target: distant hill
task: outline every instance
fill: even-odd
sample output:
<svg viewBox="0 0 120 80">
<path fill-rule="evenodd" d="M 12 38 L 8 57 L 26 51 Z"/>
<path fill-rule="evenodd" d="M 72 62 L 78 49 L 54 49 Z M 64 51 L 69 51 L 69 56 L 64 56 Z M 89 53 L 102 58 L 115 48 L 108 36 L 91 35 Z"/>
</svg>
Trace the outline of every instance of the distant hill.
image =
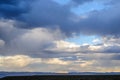
<svg viewBox="0 0 120 80">
<path fill-rule="evenodd" d="M 73 72 L 63 73 L 59 73 L 45 72 L 0 72 L 0 78 L 8 76 L 28 76 L 41 75 L 120 75 L 120 72 L 111 72 L 107 73 L 109 72 L 104 73 L 92 72 Z"/>
</svg>

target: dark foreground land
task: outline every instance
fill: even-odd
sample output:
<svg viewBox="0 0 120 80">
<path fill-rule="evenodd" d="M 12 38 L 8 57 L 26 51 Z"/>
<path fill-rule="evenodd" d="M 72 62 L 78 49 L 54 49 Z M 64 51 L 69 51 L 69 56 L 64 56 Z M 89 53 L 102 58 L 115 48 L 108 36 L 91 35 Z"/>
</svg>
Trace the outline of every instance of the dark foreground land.
<svg viewBox="0 0 120 80">
<path fill-rule="evenodd" d="M 0 80 L 120 80 L 120 75 L 42 75 L 38 76 L 10 76 L 2 78 Z"/>
</svg>

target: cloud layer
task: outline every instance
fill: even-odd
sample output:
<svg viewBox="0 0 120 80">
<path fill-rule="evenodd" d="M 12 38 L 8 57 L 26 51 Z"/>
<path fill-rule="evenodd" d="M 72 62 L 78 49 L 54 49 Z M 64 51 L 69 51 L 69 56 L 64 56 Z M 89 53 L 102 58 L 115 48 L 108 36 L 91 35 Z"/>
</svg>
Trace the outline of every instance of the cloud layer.
<svg viewBox="0 0 120 80">
<path fill-rule="evenodd" d="M 25 22 L 25 23 L 30 26 L 21 26 L 19 27 L 28 28 L 42 27 L 53 28 L 53 30 L 56 26 L 59 27 L 60 30 L 68 35 L 70 35 L 73 33 L 80 33 L 91 34 L 108 35 L 118 35 L 119 33 L 119 3 L 112 4 L 112 5 L 110 8 L 101 10 L 99 11 L 91 11 L 87 14 L 84 15 L 87 17 L 83 18 L 82 19 L 82 15 L 76 15 L 70 10 L 74 7 L 70 7 L 73 5 L 65 5 L 63 6 L 51 0 L 52 1 L 46 0 L 41 0 L 29 1 L 20 0 L 22 1 L 18 1 L 14 0 L 16 1 L 10 1 L 4 2 L 6 1 L 1 1 L 1 10 L 3 10 L 1 14 L 1 17 L 7 16 L 5 18 L 13 17 L 14 18 Z M 80 3 L 79 5 L 81 5 L 84 3 L 88 2 L 92 2 L 93 0 L 82 1 L 74 0 L 73 1 L 73 2 Z M 7 7 L 8 6 L 12 6 L 12 10 L 11 7 Z M 26 9 L 28 7 L 31 9 Z M 9 8 L 11 9 L 6 9 L 7 8 L 5 7 Z M 115 1 L 111 1 L 112 3 Z M 26 5 L 29 4 L 29 6 Z M 105 3 L 104 5 L 106 5 Z M 3 8 L 2 6 L 3 4 Z M 111 13 L 112 11 L 112 15 Z M 19 9 L 16 9 L 17 8 Z M 7 14 L 8 13 L 10 14 Z"/>
<path fill-rule="evenodd" d="M 94 0 L 72 0 L 68 3 L 64 5 L 62 5 L 58 3 L 53 0 L 19 0 L 21 1 L 15 0 L 1 0 L 0 3 L 0 59 L 0 70 L 7 71 L 58 71 L 56 72 L 64 71 L 62 72 L 71 71 L 106 71 L 110 72 L 113 71 L 120 71 L 119 62 L 120 58 L 120 26 L 119 28 L 120 22 L 119 24 L 120 18 L 120 12 L 119 10 L 120 6 L 120 2 L 112 0 L 107 2 L 106 4 L 104 3 L 103 5 L 109 5 L 110 7 L 105 8 L 101 10 L 97 10 L 91 11 L 82 15 L 77 15 L 71 10 L 74 8 L 87 3 L 88 4 L 94 2 Z M 80 34 L 89 36 L 92 35 L 97 35 L 101 39 L 97 39 L 93 40 L 93 44 L 77 44 L 73 42 L 66 41 L 66 39 L 73 38 L 78 35 L 82 35 Z"/>
</svg>

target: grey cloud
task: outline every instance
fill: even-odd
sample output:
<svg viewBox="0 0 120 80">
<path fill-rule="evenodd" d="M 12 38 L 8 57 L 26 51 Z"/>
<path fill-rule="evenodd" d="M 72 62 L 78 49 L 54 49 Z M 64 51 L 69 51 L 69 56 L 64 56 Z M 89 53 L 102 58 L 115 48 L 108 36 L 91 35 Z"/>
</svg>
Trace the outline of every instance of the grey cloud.
<svg viewBox="0 0 120 80">
<path fill-rule="evenodd" d="M 104 10 L 101 12 L 102 11 L 98 11 L 92 12 L 93 13 L 89 16 L 88 17 L 88 18 L 81 21 L 80 21 L 78 26 L 81 28 L 81 32 L 88 34 L 93 34 L 108 35 L 116 35 L 116 36 L 120 34 L 119 31 L 120 33 L 119 28 L 119 22 L 118 24 L 119 19 L 119 15 L 115 13 L 120 13 L 118 10 L 117 12 L 117 9 L 112 11 L 114 11 L 111 15 L 110 12 L 111 14 L 112 10 Z M 116 16 L 112 16 L 115 14 Z M 114 17 L 114 19 L 112 18 Z"/>
<path fill-rule="evenodd" d="M 53 25 L 58 25 L 58 26 L 61 30 L 62 31 L 67 35 L 71 35 L 73 33 L 78 33 L 76 34 L 83 33 L 88 35 L 92 34 L 91 35 L 95 34 L 102 35 L 116 35 L 116 36 L 120 34 L 119 27 L 120 23 L 119 25 L 120 18 L 119 13 L 120 13 L 119 8 L 120 6 L 118 4 L 114 4 L 114 6 L 107 9 L 104 9 L 100 11 L 93 11 L 86 15 L 86 18 L 79 18 L 79 20 L 77 22 L 73 20 L 76 19 L 80 16 L 78 16 L 71 12 L 71 8 L 68 6 L 61 6 L 61 5 L 56 3 L 52 1 L 45 0 L 41 0 L 36 2 L 31 6 L 33 6 L 31 12 L 23 15 L 24 21 L 30 24 L 32 28 L 42 26 L 49 28 L 53 28 L 52 24 Z M 29 28 L 28 26 L 27 28 Z"/>
<path fill-rule="evenodd" d="M 54 46 L 53 41 L 63 39 L 64 35 L 64 34 L 61 33 L 59 29 L 54 30 L 54 33 L 53 30 L 45 28 L 39 28 L 31 29 L 17 28 L 15 25 L 17 22 L 13 20 L 0 20 L 0 31 L 1 31 L 0 33 L 0 55 L 5 55 L 3 56 L 12 55 L 22 54 L 26 55 L 40 57 L 40 56 L 42 57 L 47 56 L 48 51 L 44 51 L 45 48 L 46 50 L 46 48 Z M 5 47 L 1 48 L 3 46 Z"/>
<path fill-rule="evenodd" d="M 28 3 L 24 0 L 19 1 L 15 0 L 0 0 L 0 16 L 1 18 L 5 18 L 4 20 L 0 20 L 0 57 L 1 55 L 5 57 L 11 55 L 9 56 L 16 55 L 25 55 L 29 56 L 33 58 L 45 58 L 43 59 L 50 58 L 58 58 L 64 61 L 68 61 L 73 62 L 69 65 L 63 66 L 64 70 L 72 70 L 72 68 L 76 68 L 76 72 L 77 70 L 81 69 L 81 71 L 85 70 L 82 67 L 80 68 L 80 64 L 87 65 L 88 72 L 90 70 L 88 69 L 94 70 L 94 68 L 101 67 L 108 68 L 108 66 L 113 69 L 117 66 L 119 70 L 119 68 L 120 52 L 120 26 L 119 28 L 120 22 L 119 24 L 120 18 L 119 3 L 115 4 L 111 7 L 105 10 L 97 11 L 93 11 L 91 12 L 85 17 L 78 16 L 71 12 L 71 7 L 67 5 L 61 5 L 51 0 L 39 0 L 34 1 L 30 4 L 32 9 L 28 9 L 27 5 L 24 5 Z M 61 49 L 56 46 L 53 41 L 58 41 L 62 39 L 65 39 L 68 34 L 70 38 L 70 36 L 74 33 L 78 34 L 81 33 L 89 35 L 101 35 L 107 37 L 110 35 L 109 38 L 105 38 L 103 39 L 103 43 L 99 44 L 87 45 L 83 45 L 79 47 L 72 48 L 66 47 Z M 41 70 L 45 71 L 48 65 L 48 64 L 44 64 L 34 63 L 27 66 L 33 69 L 33 65 L 35 70 L 37 67 L 36 71 Z M 87 0 L 84 2 L 79 0 L 74 0 L 74 2 L 79 2 L 80 5 L 93 0 Z M 49 66 L 51 70 L 55 70 L 53 67 L 55 65 L 49 65 Z M 61 70 L 61 66 L 57 65 L 56 71 L 57 70 Z M 42 66 L 42 68 L 41 69 L 37 66 Z M 13 18 L 17 20 L 9 20 Z M 97 61 L 95 63 L 91 62 L 93 61 Z M 24 26 L 22 26 L 24 24 L 28 24 Z M 77 67 L 74 66 L 77 64 Z M 92 66 L 91 68 L 89 67 Z"/>
<path fill-rule="evenodd" d="M 120 60 L 120 54 L 116 55 L 113 55 L 111 59 L 116 60 Z"/>
<path fill-rule="evenodd" d="M 100 52 L 109 53 L 120 53 L 120 46 L 109 46 L 103 49 L 105 50 L 102 51 Z"/>
<path fill-rule="evenodd" d="M 6 43 L 10 43 L 8 42 L 15 38 L 19 36 L 20 35 L 24 34 L 26 30 L 24 29 L 20 29 L 16 28 L 16 27 L 19 22 L 18 22 L 14 20 L 4 19 L 0 19 L 0 39 L 3 39 Z"/>
<path fill-rule="evenodd" d="M 94 1 L 92 0 L 72 0 L 74 3 L 75 1 L 75 3 L 80 5 L 81 4 L 85 4 L 83 3 Z"/>
<path fill-rule="evenodd" d="M 114 53 L 119 53 L 119 46 L 111 46 L 105 47 L 101 44 L 102 49 L 96 51 L 88 49 L 90 46 L 91 45 L 84 46 L 80 46 L 80 48 L 75 51 L 69 52 L 71 51 L 58 50 L 60 51 L 54 50 L 47 50 L 43 48 L 49 48 L 45 46 L 47 46 L 51 45 L 55 47 L 52 43 L 53 40 L 60 40 L 61 39 L 59 34 L 61 34 L 62 37 L 65 32 L 67 35 L 72 35 L 72 33 L 84 33 L 89 35 L 91 34 L 110 35 L 118 35 L 120 34 L 119 23 L 119 14 L 120 12 L 118 11 L 119 7 L 119 5 L 114 5 L 114 7 L 112 7 L 106 10 L 96 11 L 89 13 L 88 17 L 84 18 L 78 20 L 78 22 L 73 21 L 72 18 L 76 17 L 79 18 L 71 12 L 69 7 L 67 6 L 62 6 L 53 1 L 47 0 L 39 0 L 37 1 L 36 1 L 31 4 L 32 8 L 30 12 L 23 15 L 21 15 L 26 23 L 27 23 L 32 26 L 30 27 L 31 26 L 22 27 L 16 26 L 14 21 L 2 21 L 2 23 L 0 24 L 4 23 L 4 25 L 0 25 L 0 38 L 4 40 L 6 42 L 10 44 L 7 45 L 7 48 L 13 48 L 9 50 L 11 50 L 11 54 L 13 53 L 15 54 L 18 50 L 21 54 L 23 53 L 33 55 L 31 54 L 35 52 L 33 51 L 37 51 L 39 52 L 36 52 L 37 57 L 40 53 L 40 56 L 50 57 L 54 56 L 54 55 L 58 56 L 62 56 L 62 55 L 68 56 L 68 54 L 72 55 L 72 53 Z M 34 36 L 30 37 L 31 34 L 27 34 L 28 33 L 34 29 L 35 30 L 36 28 L 45 29 L 53 29 L 52 31 L 48 31 L 47 34 L 43 32 L 44 33 L 40 33 L 39 29 L 38 31 L 38 35 L 42 34 L 40 38 L 39 40 L 38 37 L 34 40 L 36 34 L 35 32 Z M 56 32 L 55 28 L 53 28 L 57 26 L 62 32 L 64 32 L 62 35 L 61 32 Z M 50 53 L 52 56 L 47 56 L 43 54 L 41 53 L 47 53 L 47 55 Z M 23 36 L 21 35 L 27 35 L 25 34 L 29 35 L 29 37 L 30 38 L 26 38 Z M 52 34 L 56 36 L 53 36 L 48 33 L 54 33 Z M 117 42 L 115 41 L 111 44 L 115 44 Z M 1 4 L 5 4 L 4 0 Z M 25 48 L 28 52 L 24 52 Z M 2 49 L 1 53 L 5 53 Z M 33 40 L 35 42 L 32 42 L 32 38 Z M 16 51 L 12 49 L 14 49 L 15 47 Z M 7 54 L 10 51 L 6 52 L 6 53 Z M 53 53 L 58 53 L 60 54 L 55 54 Z M 13 4 L 11 1 L 10 4 Z M 49 35 L 48 37 L 47 39 L 47 35 Z M 120 40 L 116 41 L 119 42 L 119 41 Z M 43 42 L 44 40 L 45 44 Z M 18 49 L 19 49 L 21 50 L 19 51 Z M 31 52 L 28 51 L 31 50 Z M 5 3 L 8 4 L 10 3 Z M 113 12 L 112 14 L 110 13 Z M 15 43 L 16 45 L 13 44 Z M 98 46 L 97 44 L 96 47 Z M 45 37 L 46 35 L 46 39 Z M 56 38 L 57 35 L 57 39 Z"/>
<path fill-rule="evenodd" d="M 37 27 L 42 26 L 40 27 L 44 26 L 43 27 L 45 26 L 49 28 L 52 28 L 54 24 L 55 25 L 61 26 L 59 27 L 63 30 L 62 28 L 67 29 L 65 30 L 69 29 L 69 28 L 68 24 L 72 21 L 69 20 L 69 18 L 74 15 L 70 12 L 70 8 L 67 6 L 62 6 L 59 4 L 51 0 L 52 1 L 48 0 L 39 0 L 35 2 L 32 4 L 32 11 L 31 9 L 30 13 L 24 14 L 23 17 L 24 21 L 25 21 L 31 25 L 33 26 L 30 26 L 34 28 L 35 26 Z"/>
<path fill-rule="evenodd" d="M 1 1 L 1 6 L 5 4 L 6 5 L 15 5 L 15 8 L 19 7 L 17 8 L 19 9 L 9 9 L 9 10 L 3 9 L 4 8 L 6 8 L 6 6 L 2 8 L 2 9 L 1 10 L 6 10 L 1 12 L 2 15 L 6 15 L 6 17 L 8 12 L 10 15 L 10 17 L 16 15 L 14 16 L 19 15 L 19 19 L 17 18 L 19 20 L 24 22 L 29 25 L 23 27 L 22 25 L 21 28 L 25 28 L 29 29 L 37 27 L 43 27 L 50 28 L 54 29 L 56 26 L 57 25 L 61 31 L 67 35 L 72 35 L 73 33 L 80 34 L 78 33 L 83 33 L 88 35 L 92 34 L 91 35 L 95 34 L 100 35 L 119 35 L 120 29 L 119 28 L 120 22 L 119 24 L 120 18 L 119 13 L 120 15 L 119 6 L 119 2 L 115 4 L 113 4 L 113 6 L 105 10 L 95 11 L 90 12 L 87 16 L 86 14 L 86 18 L 78 18 L 81 16 L 75 15 L 75 14 L 71 12 L 71 7 L 67 5 L 65 5 L 63 6 L 51 0 L 36 0 L 28 3 L 28 0 L 27 2 L 23 0 L 21 1 L 20 2 L 15 0 L 15 2 L 11 1 L 6 3 L 5 1 Z M 82 4 L 82 3 L 91 1 L 93 0 L 85 0 L 87 1 L 79 0 L 74 0 L 72 1 L 77 2 Z M 23 5 L 22 4 L 22 2 L 29 4 L 30 4 L 31 7 L 30 10 L 28 9 L 26 9 L 27 7 Z M 24 13 L 24 11 L 29 10 L 27 13 L 25 12 L 26 13 Z M 77 22 L 73 19 L 78 19 Z M 8 11 L 11 10 L 14 10 L 12 11 Z M 12 13 L 15 12 L 17 13 Z M 22 6 L 22 8 L 20 7 Z M 16 11 L 17 10 L 19 11 Z M 22 14 L 23 13 L 25 14 Z"/>
</svg>

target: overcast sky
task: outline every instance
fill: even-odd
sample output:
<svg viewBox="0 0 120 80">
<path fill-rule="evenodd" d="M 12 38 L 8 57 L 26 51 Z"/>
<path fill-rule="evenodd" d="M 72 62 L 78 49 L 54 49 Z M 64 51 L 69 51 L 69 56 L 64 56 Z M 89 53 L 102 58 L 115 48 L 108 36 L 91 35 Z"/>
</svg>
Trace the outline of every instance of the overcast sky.
<svg viewBox="0 0 120 80">
<path fill-rule="evenodd" d="M 85 72 L 120 72 L 120 0 L 0 0 L 0 71 L 15 71 L 46 72 L 68 72 L 72 71 Z"/>
</svg>

